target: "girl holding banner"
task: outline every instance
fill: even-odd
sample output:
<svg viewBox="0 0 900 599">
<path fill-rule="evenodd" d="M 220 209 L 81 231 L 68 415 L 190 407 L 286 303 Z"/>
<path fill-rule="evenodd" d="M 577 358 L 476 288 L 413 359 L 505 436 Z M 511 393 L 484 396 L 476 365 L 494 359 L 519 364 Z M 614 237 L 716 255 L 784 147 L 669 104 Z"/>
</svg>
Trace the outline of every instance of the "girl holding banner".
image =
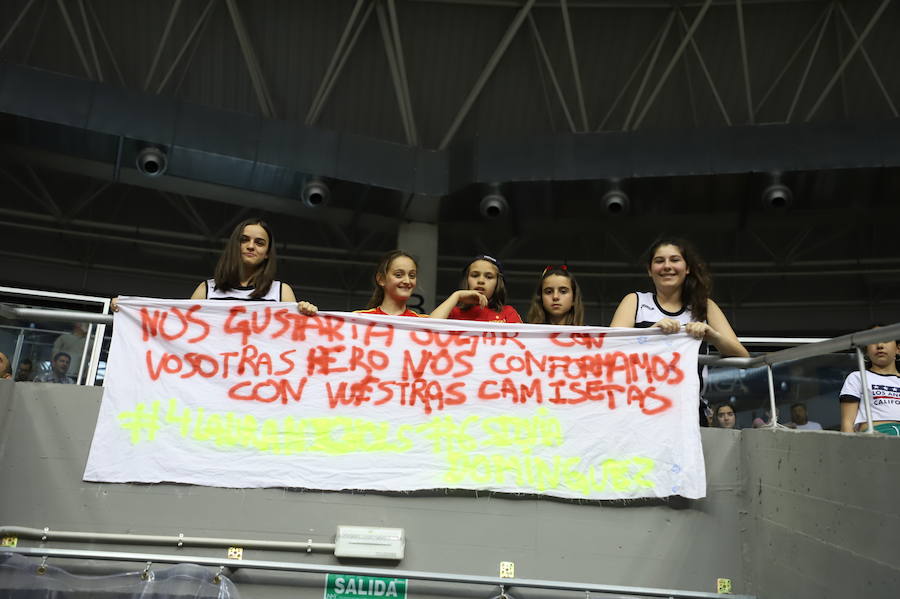
<svg viewBox="0 0 900 599">
<path fill-rule="evenodd" d="M 656 244 L 651 250 L 646 270 L 654 285 L 654 292 L 637 292 L 626 295 L 620 303 L 612 319 L 610 327 L 641 328 L 657 327 L 667 334 L 678 332 L 683 328 L 685 332 L 696 338 L 713 344 L 725 356 L 748 357 L 748 353 L 738 339 L 723 312 L 709 296 L 712 282 L 707 266 L 691 244 L 681 239 L 664 239 Z"/>
<path fill-rule="evenodd" d="M 547 266 L 543 272 L 533 295 L 527 316 L 527 321 L 532 324 L 543 324 L 583 326 L 584 322 L 584 311 L 581 290 L 573 274 L 569 270 L 566 264 L 555 266 Z"/>
<path fill-rule="evenodd" d="M 290 285 L 274 279 L 277 259 L 273 235 L 267 223 L 259 218 L 252 218 L 243 221 L 234 228 L 215 268 L 214 278 L 201 282 L 190 296 L 191 300 L 216 299 L 259 301 L 296 302 L 296 297 Z M 317 307 L 310 302 L 300 301 L 297 305 L 299 312 L 306 315 L 313 315 L 317 313 Z M 117 298 L 113 298 L 111 304 L 112 312 L 118 312 Z"/>
<path fill-rule="evenodd" d="M 713 343 L 723 356 L 748 357 L 748 353 L 738 339 L 723 312 L 709 296 L 712 283 L 707 266 L 692 245 L 685 240 L 676 238 L 664 238 L 651 248 L 646 270 L 654 285 L 654 292 L 637 292 L 626 295 L 620 303 L 612 319 L 610 327 L 637 328 L 657 327 L 666 335 L 682 331 L 704 341 L 699 352 L 706 353 L 706 343 Z M 700 426 L 708 426 L 712 414 L 706 401 L 702 398 L 703 376 L 701 371 Z"/>
<path fill-rule="evenodd" d="M 296 297 L 290 285 L 274 279 L 276 271 L 276 251 L 272 233 L 267 223 L 257 218 L 244 220 L 234 228 L 216 266 L 214 278 L 201 282 L 192 294 L 191 299 L 233 299 L 262 301 L 297 302 Z M 312 315 L 317 312 L 317 306 L 302 300 L 297 307 L 302 314 Z"/>
<path fill-rule="evenodd" d="M 502 266 L 498 260 L 488 255 L 479 255 L 468 264 L 463 272 L 463 279 L 460 285 L 461 289 L 455 292 L 431 313 L 431 317 L 491 322 L 522 323 L 521 318 L 515 309 L 506 303 L 507 293 Z"/>
<path fill-rule="evenodd" d="M 407 304 L 416 286 L 417 264 L 414 258 L 402 250 L 397 249 L 384 255 L 376 268 L 374 275 L 374 290 L 366 309 L 355 311 L 359 313 L 416 317 L 427 317 L 427 315 L 421 315 L 407 308 Z"/>
</svg>

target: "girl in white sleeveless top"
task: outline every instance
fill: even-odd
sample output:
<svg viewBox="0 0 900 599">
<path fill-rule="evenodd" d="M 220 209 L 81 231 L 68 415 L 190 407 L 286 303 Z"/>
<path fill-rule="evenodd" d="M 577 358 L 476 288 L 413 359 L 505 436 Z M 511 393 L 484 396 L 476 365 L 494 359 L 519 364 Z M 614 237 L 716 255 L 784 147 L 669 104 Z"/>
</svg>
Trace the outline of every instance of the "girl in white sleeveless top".
<svg viewBox="0 0 900 599">
<path fill-rule="evenodd" d="M 723 312 L 709 296 L 711 288 L 711 278 L 705 263 L 690 243 L 682 239 L 673 238 L 660 240 L 650 251 L 647 272 L 653 283 L 654 291 L 630 293 L 622 299 L 612 319 L 610 327 L 639 328 L 657 327 L 667 334 L 675 333 L 682 330 L 694 337 L 716 346 L 722 356 L 749 357 L 748 353 L 738 339 Z"/>
<path fill-rule="evenodd" d="M 191 299 L 220 299 L 262 301 L 293 302 L 297 301 L 292 288 L 287 284 L 274 279 L 276 268 L 276 251 L 272 234 L 268 225 L 260 219 L 249 219 L 240 223 L 234 228 L 215 269 L 215 277 L 201 282 L 192 294 Z M 317 309 L 313 304 L 303 301 L 298 303 L 298 308 L 301 313 L 311 315 L 316 313 Z"/>
</svg>

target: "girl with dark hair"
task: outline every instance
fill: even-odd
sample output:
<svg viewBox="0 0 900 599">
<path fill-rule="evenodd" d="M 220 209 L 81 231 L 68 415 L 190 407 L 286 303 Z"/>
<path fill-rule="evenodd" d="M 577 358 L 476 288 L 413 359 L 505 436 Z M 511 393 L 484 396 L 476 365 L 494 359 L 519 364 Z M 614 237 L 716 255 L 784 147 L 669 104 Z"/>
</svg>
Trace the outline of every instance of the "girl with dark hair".
<svg viewBox="0 0 900 599">
<path fill-rule="evenodd" d="M 359 313 L 416 317 L 425 316 L 408 309 L 406 305 L 416 286 L 417 264 L 414 258 L 404 251 L 398 249 L 387 253 L 383 256 L 375 270 L 373 278 L 374 289 L 366 309 L 355 311 Z"/>
<path fill-rule="evenodd" d="M 431 313 L 431 317 L 493 322 L 522 323 L 521 318 L 514 308 L 506 303 L 507 296 L 502 265 L 497 259 L 487 255 L 480 255 L 471 261 L 464 270 L 460 285 L 461 289 L 455 292 Z"/>
<path fill-rule="evenodd" d="M 713 344 L 725 356 L 748 357 L 748 353 L 738 339 L 723 312 L 710 297 L 711 278 L 705 263 L 690 243 L 682 239 L 662 239 L 652 247 L 649 256 L 647 271 L 654 285 L 654 291 L 630 293 L 622 299 L 612 319 L 610 327 L 642 328 L 657 327 L 667 334 L 678 332 L 684 327 L 685 332 L 696 338 Z"/>
<path fill-rule="evenodd" d="M 214 278 L 201 282 L 192 294 L 191 299 L 233 299 L 266 301 L 297 302 L 295 295 L 290 285 L 274 279 L 276 271 L 276 251 L 271 230 L 266 222 L 256 217 L 239 223 L 233 230 L 216 266 Z M 301 313 L 311 315 L 317 312 L 316 305 L 303 301 L 298 303 L 298 308 Z"/>
<path fill-rule="evenodd" d="M 710 297 L 711 281 L 707 266 L 692 245 L 685 240 L 676 238 L 664 238 L 651 248 L 647 265 L 647 272 L 654 286 L 654 292 L 637 292 L 626 295 L 620 303 L 612 319 L 610 327 L 641 328 L 657 327 L 665 334 L 677 333 L 683 328 L 686 333 L 705 342 L 700 349 L 701 353 L 707 352 L 706 343 L 713 343 L 723 356 L 748 357 L 748 353 L 738 339 L 723 312 Z M 701 368 L 701 395 L 699 405 L 699 421 L 701 426 L 708 426 L 712 413 L 702 395 L 705 368 Z"/>
<path fill-rule="evenodd" d="M 730 403 L 725 402 L 716 406 L 712 420 L 713 425 L 719 428 L 736 429 L 736 416 L 733 408 Z"/>
<path fill-rule="evenodd" d="M 871 392 L 872 404 L 872 419 L 875 432 L 900 437 L 900 374 L 897 361 L 900 354 L 897 341 L 891 340 L 866 345 L 865 351 L 867 366 L 866 382 Z M 840 393 L 841 417 L 841 432 L 865 431 L 869 428 L 862 400 L 864 392 L 859 371 L 854 371 L 847 376 Z"/>
<path fill-rule="evenodd" d="M 576 279 L 569 269 L 567 265 L 546 266 L 539 280 L 531 301 L 527 316 L 528 323 L 535 324 L 572 325 L 581 327 L 584 323 L 584 310 L 581 291 Z"/>
</svg>

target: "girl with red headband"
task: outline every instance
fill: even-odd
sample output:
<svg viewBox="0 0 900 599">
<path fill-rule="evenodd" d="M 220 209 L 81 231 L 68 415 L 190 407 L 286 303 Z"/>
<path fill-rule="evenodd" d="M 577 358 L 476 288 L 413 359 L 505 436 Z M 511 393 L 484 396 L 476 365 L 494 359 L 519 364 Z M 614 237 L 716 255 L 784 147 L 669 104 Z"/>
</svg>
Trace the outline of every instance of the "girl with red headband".
<svg viewBox="0 0 900 599">
<path fill-rule="evenodd" d="M 527 321 L 532 324 L 543 324 L 583 326 L 584 322 L 584 310 L 581 291 L 576 279 L 566 264 L 556 266 L 547 266 L 544 270 L 535 289 L 527 315 Z"/>
</svg>

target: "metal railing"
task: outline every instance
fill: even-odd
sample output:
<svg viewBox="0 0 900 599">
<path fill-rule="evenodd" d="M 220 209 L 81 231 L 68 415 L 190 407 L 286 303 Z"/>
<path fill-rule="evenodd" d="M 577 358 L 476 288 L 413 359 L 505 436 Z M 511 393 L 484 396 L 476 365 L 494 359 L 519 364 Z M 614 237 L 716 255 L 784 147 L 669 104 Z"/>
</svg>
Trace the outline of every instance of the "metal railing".
<svg viewBox="0 0 900 599">
<path fill-rule="evenodd" d="M 190 556 L 180 555 L 41 548 L 11 548 L 1 547 L 1 551 L 39 558 L 87 559 L 143 563 L 147 564 L 160 563 L 168 564 L 189 563 L 205 566 L 218 566 L 220 571 L 242 569 L 305 573 L 316 573 L 408 579 L 421 581 L 498 587 L 500 591 L 498 597 L 508 597 L 507 591 L 512 588 L 526 588 L 579 593 L 581 598 L 589 597 L 591 593 L 616 594 L 621 596 L 681 598 L 688 599 L 719 599 L 722 594 L 698 591 L 585 583 L 536 579 L 504 578 L 437 572 L 355 567 L 280 561 L 254 560 L 240 560 L 203 556 Z M 756 599 L 751 595 L 727 595 L 735 599 Z"/>
<path fill-rule="evenodd" d="M 81 304 L 97 304 L 97 313 L 80 310 L 36 308 L 17 305 L 0 304 L 0 316 L 11 319 L 36 320 L 51 322 L 84 323 L 88 324 L 84 347 L 79 365 L 76 382 L 87 384 L 93 384 L 97 376 L 101 349 L 107 326 L 112 324 L 112 317 L 109 313 L 111 299 L 106 297 L 90 296 L 0 286 L 0 296 L 6 300 L 13 299 L 24 302 L 34 301 L 39 302 L 51 301 L 62 305 Z M 19 333 L 10 361 L 14 368 L 18 366 L 23 344 L 23 335 Z"/>
<path fill-rule="evenodd" d="M 838 352 L 855 351 L 863 389 L 864 399 L 863 404 L 868 426 L 866 433 L 874 433 L 872 417 L 872 402 L 871 391 L 867 384 L 866 371 L 863 353 L 863 348 L 869 344 L 900 339 L 900 322 L 887 326 L 857 332 L 846 335 L 748 358 L 700 356 L 699 360 L 701 364 L 717 366 L 732 366 L 740 368 L 752 368 L 762 366 L 767 368 L 770 409 L 772 421 L 769 426 L 778 427 L 772 367 L 776 364 Z"/>
</svg>

